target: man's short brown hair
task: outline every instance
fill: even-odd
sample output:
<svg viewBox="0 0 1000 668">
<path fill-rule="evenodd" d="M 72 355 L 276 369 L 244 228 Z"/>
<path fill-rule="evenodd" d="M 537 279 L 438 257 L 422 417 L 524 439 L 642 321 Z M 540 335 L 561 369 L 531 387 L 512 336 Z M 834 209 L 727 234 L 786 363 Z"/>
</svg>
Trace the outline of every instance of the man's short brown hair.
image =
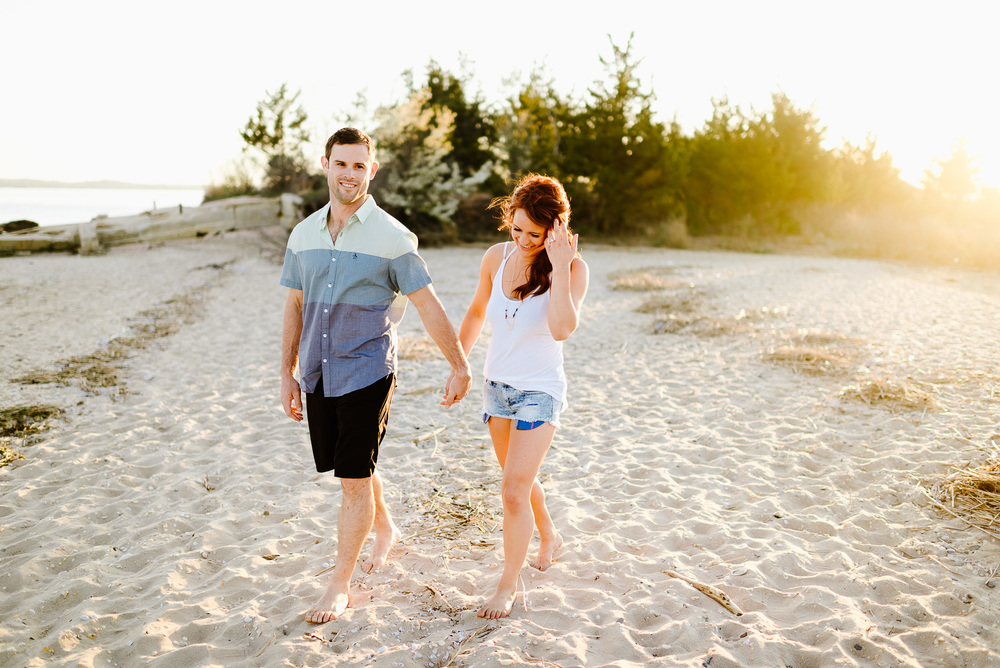
<svg viewBox="0 0 1000 668">
<path fill-rule="evenodd" d="M 375 148 L 372 139 L 364 132 L 358 129 L 351 127 L 345 127 L 335 132 L 327 141 L 325 151 L 325 157 L 329 160 L 333 146 L 339 144 L 343 145 L 362 144 L 366 146 L 368 151 L 369 156 L 374 162 L 375 154 Z"/>
</svg>

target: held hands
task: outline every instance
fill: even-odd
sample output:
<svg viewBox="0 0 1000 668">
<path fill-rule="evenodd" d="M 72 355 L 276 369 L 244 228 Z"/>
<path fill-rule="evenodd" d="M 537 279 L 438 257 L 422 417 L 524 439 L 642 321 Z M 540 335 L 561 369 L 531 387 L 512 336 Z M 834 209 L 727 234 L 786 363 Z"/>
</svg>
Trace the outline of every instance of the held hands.
<svg viewBox="0 0 1000 668">
<path fill-rule="evenodd" d="M 472 381 L 471 375 L 468 370 L 463 370 L 459 372 L 453 369 L 450 374 L 447 382 L 443 398 L 439 404 L 448 408 L 462 400 L 470 392 Z"/>
<path fill-rule="evenodd" d="M 554 269 L 568 267 L 577 255 L 578 241 L 578 234 L 570 234 L 566 223 L 556 218 L 552 230 L 548 232 L 545 241 L 545 250 Z"/>
</svg>

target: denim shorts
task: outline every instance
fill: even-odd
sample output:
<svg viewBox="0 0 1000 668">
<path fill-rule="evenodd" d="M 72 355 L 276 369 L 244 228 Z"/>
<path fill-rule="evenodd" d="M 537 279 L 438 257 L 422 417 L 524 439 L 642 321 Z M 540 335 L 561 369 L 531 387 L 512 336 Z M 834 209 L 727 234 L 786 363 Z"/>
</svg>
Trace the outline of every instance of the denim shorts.
<svg viewBox="0 0 1000 668">
<path fill-rule="evenodd" d="M 484 385 L 483 396 L 484 407 L 483 420 L 486 424 L 492 416 L 516 421 L 516 430 L 530 430 L 538 427 L 547 422 L 557 427 L 560 405 L 554 397 L 545 392 L 520 390 L 503 383 L 487 380 Z"/>
</svg>

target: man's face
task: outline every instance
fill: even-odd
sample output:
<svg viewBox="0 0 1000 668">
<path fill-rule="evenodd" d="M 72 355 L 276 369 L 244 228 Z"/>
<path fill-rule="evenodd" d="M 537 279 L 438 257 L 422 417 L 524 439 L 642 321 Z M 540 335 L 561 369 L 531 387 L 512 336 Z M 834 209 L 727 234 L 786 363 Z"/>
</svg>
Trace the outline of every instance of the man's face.
<svg viewBox="0 0 1000 668">
<path fill-rule="evenodd" d="M 363 199 L 367 193 L 368 185 L 378 169 L 378 163 L 372 162 L 366 146 L 362 144 L 336 144 L 332 147 L 329 159 L 323 157 L 321 161 L 332 198 L 336 198 L 341 204 L 348 205 Z"/>
</svg>

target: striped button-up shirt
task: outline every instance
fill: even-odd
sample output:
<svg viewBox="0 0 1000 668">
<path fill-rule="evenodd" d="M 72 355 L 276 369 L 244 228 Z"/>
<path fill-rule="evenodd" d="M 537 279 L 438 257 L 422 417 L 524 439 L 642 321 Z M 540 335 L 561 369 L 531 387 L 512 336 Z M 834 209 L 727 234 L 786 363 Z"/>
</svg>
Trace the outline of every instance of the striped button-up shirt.
<svg viewBox="0 0 1000 668">
<path fill-rule="evenodd" d="M 400 223 L 377 206 L 369 194 L 366 201 L 352 216 L 334 243 L 327 227 L 328 204 L 298 224 L 289 236 L 280 284 L 303 292 L 303 327 L 299 345 L 300 387 L 307 393 L 316 392 L 318 380 L 322 375 L 324 396 L 340 396 L 365 387 L 396 371 L 396 329 L 403 316 L 408 295 L 430 284 L 431 280 L 423 260 L 417 253 L 417 237 Z"/>
</svg>

